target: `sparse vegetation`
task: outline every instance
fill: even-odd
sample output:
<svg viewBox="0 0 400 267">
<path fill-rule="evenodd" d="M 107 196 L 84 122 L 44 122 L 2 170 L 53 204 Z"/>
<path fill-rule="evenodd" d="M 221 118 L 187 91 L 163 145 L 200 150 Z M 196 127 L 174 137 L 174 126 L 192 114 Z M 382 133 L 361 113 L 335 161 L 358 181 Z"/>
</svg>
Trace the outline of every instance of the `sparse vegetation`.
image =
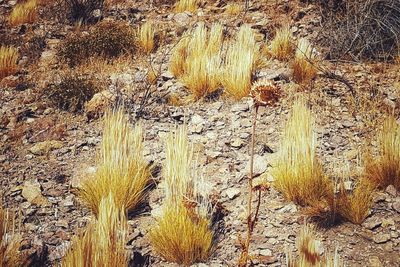
<svg viewBox="0 0 400 267">
<path fill-rule="evenodd" d="M 96 25 L 91 28 L 88 35 L 84 35 L 80 34 L 72 35 L 61 43 L 59 53 L 58 51 L 59 56 L 67 62 L 71 66 L 76 66 L 91 57 L 96 57 L 101 56 L 109 59 L 118 57 L 127 54 L 131 54 L 136 51 L 137 43 L 135 31 L 132 27 L 121 22 L 109 21 L 105 21 Z"/>
<path fill-rule="evenodd" d="M 298 43 L 293 64 L 293 76 L 294 80 L 298 83 L 308 83 L 311 79 L 315 77 L 316 73 L 316 69 L 314 61 L 314 56 L 312 47 L 308 40 L 303 38 L 298 41 Z"/>
<path fill-rule="evenodd" d="M 214 235 L 210 219 L 208 198 L 204 191 L 201 191 L 202 181 L 195 174 L 192 167 L 193 150 L 187 139 L 187 131 L 185 127 L 180 127 L 174 132 L 168 135 L 166 143 L 166 159 L 164 165 L 164 185 L 165 199 L 162 208 L 162 214 L 157 220 L 156 225 L 150 229 L 150 240 L 155 251 L 168 261 L 188 266 L 196 262 L 202 262 L 207 260 L 213 250 Z"/>
<path fill-rule="evenodd" d="M 294 103 L 290 117 L 285 127 L 283 139 L 281 143 L 281 150 L 276 165 L 273 170 L 273 174 L 275 178 L 275 185 L 277 189 L 283 193 L 286 199 L 291 200 L 301 205 L 311 205 L 317 203 L 333 190 L 333 185 L 324 173 L 320 162 L 318 161 L 316 153 L 316 137 L 313 131 L 314 120 L 310 110 L 306 106 L 305 100 L 300 98 Z"/>
<path fill-rule="evenodd" d="M 84 233 L 73 238 L 71 247 L 63 258 L 61 266 L 66 267 L 72 267 L 97 266 L 101 267 L 116 266 L 128 266 L 128 255 L 125 249 L 128 234 L 125 213 L 116 206 L 112 193 L 108 196 L 103 198 L 100 203 L 98 218 L 91 222 L 86 228 Z"/>
<path fill-rule="evenodd" d="M 16 48 L 12 47 L 1 46 L 0 49 L 0 80 L 6 76 L 14 74 L 17 70 L 17 65 L 18 53 Z"/>
<path fill-rule="evenodd" d="M 17 4 L 13 9 L 9 17 L 9 21 L 10 25 L 15 26 L 26 23 L 34 23 L 37 17 L 37 0 L 28 0 L 28 1 L 21 3 Z"/>
<path fill-rule="evenodd" d="M 83 182 L 79 194 L 84 203 L 91 209 L 94 214 L 99 215 L 99 206 L 102 199 L 110 194 L 114 195 L 115 206 L 120 210 L 132 211 L 140 204 L 144 197 L 146 187 L 149 183 L 150 175 L 150 171 L 142 155 L 143 145 L 143 132 L 140 124 L 136 125 L 133 131 L 129 125 L 128 119 L 121 108 L 115 111 L 107 112 L 104 117 L 103 137 L 99 153 L 98 164 L 96 172 L 93 176 Z"/>
<path fill-rule="evenodd" d="M 175 12 L 179 13 L 182 12 L 188 11 L 194 13 L 197 9 L 199 4 L 199 0 L 177 0 L 176 4 L 175 5 Z"/>
<path fill-rule="evenodd" d="M 147 21 L 140 27 L 139 34 L 139 43 L 142 50 L 143 50 L 145 54 L 148 54 L 152 52 L 155 46 L 155 31 L 154 27 L 153 22 L 149 21 Z"/>
<path fill-rule="evenodd" d="M 379 136 L 379 156 L 375 159 L 370 156 L 366 164 L 366 176 L 373 184 L 382 189 L 390 185 L 394 185 L 400 191 L 400 126 L 394 117 L 390 117 L 383 123 L 383 128 Z"/>
<path fill-rule="evenodd" d="M 287 25 L 279 29 L 278 29 L 273 40 L 271 41 L 270 48 L 270 54 L 274 57 L 279 60 L 288 60 L 292 55 L 294 50 L 293 39 L 292 33 L 289 26 Z"/>
</svg>

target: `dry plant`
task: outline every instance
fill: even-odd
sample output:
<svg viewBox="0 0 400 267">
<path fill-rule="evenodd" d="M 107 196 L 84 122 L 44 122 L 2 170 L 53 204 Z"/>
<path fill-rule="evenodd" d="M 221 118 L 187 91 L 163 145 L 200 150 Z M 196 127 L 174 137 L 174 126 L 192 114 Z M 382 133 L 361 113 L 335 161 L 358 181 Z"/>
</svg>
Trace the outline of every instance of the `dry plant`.
<svg viewBox="0 0 400 267">
<path fill-rule="evenodd" d="M 301 205 L 311 205 L 317 203 L 333 190 L 333 186 L 329 179 L 324 173 L 320 162 L 318 161 L 316 153 L 316 137 L 313 131 L 314 119 L 311 112 L 307 107 L 304 99 L 300 98 L 294 103 L 290 117 L 284 130 L 284 134 L 281 146 L 281 150 L 277 160 L 278 161 L 272 171 L 275 178 L 275 187 L 284 194 L 285 198 Z"/>
<path fill-rule="evenodd" d="M 289 25 L 287 25 L 277 30 L 274 38 L 271 42 L 270 47 L 270 54 L 275 58 L 279 60 L 287 60 L 291 57 L 294 50 L 293 43 L 293 37 Z"/>
<path fill-rule="evenodd" d="M 337 267 L 344 266 L 336 250 L 333 257 L 328 256 L 330 255 L 322 256 L 320 252 L 322 246 L 319 240 L 317 240 L 314 228 L 310 226 L 305 225 L 301 230 L 298 238 L 296 244 L 299 255 L 298 259 L 293 259 L 289 253 L 287 253 L 286 258 L 288 267 Z"/>
<path fill-rule="evenodd" d="M 15 222 L 13 219 L 11 227 L 9 224 L 10 219 L 9 217 L 9 213 L 0 206 L 0 267 L 12 267 L 27 266 L 24 261 L 19 250 L 20 248 L 22 239 L 20 235 L 15 233 Z M 11 233 L 7 232 L 11 229 Z"/>
<path fill-rule="evenodd" d="M 0 80 L 5 77 L 14 74 L 17 70 L 17 66 L 18 52 L 16 48 L 12 47 L 5 46 L 1 46 L 0 49 Z"/>
<path fill-rule="evenodd" d="M 155 226 L 150 229 L 150 239 L 154 250 L 166 260 L 172 262 L 188 266 L 196 262 L 205 262 L 213 251 L 214 243 L 214 232 L 211 225 L 210 214 L 210 207 L 207 195 L 203 189 L 204 183 L 201 178 L 196 175 L 192 167 L 193 149 L 188 140 L 186 127 L 179 127 L 176 131 L 169 134 L 166 141 L 166 158 L 163 170 L 165 198 L 162 209 L 162 213 Z"/>
<path fill-rule="evenodd" d="M 384 188 L 389 185 L 394 185 L 400 191 L 400 127 L 395 118 L 391 116 L 383 122 L 383 128 L 379 136 L 380 154 L 377 159 L 373 160 L 371 155 L 367 160 L 366 169 L 366 177 L 375 185 L 380 188 Z"/>
<path fill-rule="evenodd" d="M 150 54 L 153 50 L 155 46 L 155 29 L 152 21 L 147 21 L 140 27 L 139 34 L 139 44 L 141 48 L 145 54 Z"/>
<path fill-rule="evenodd" d="M 127 241 L 127 225 L 125 212 L 117 207 L 112 194 L 110 194 L 102 199 L 99 206 L 99 211 L 98 218 L 96 219 L 88 225 L 85 232 L 79 236 L 72 239 L 72 246 L 70 247 L 62 261 L 61 267 L 89 267 L 128 266 L 128 255 L 124 248 Z"/>
<path fill-rule="evenodd" d="M 270 80 L 262 80 L 253 84 L 250 94 L 253 99 L 254 107 L 254 113 L 252 125 L 252 134 L 250 156 L 250 171 L 248 179 L 248 191 L 247 214 L 247 235 L 245 240 L 240 240 L 242 249 L 238 264 L 239 267 L 246 267 L 249 259 L 249 251 L 251 239 L 254 229 L 258 219 L 258 215 L 261 202 L 261 193 L 270 187 L 266 184 L 260 184 L 253 188 L 254 151 L 256 131 L 256 125 L 259 106 L 264 106 L 273 105 L 278 102 L 281 95 L 280 87 L 275 84 Z M 257 191 L 257 202 L 255 211 L 253 213 L 252 208 L 253 191 Z"/>
<path fill-rule="evenodd" d="M 373 202 L 373 198 L 375 187 L 369 180 L 365 179 L 360 179 L 357 184 L 352 193 L 347 193 L 344 187 L 343 181 L 341 184 L 339 193 L 336 201 L 338 207 L 337 209 L 340 216 L 355 224 L 361 224 L 369 214 L 369 211 L 371 207 Z"/>
<path fill-rule="evenodd" d="M 315 58 L 313 54 L 313 49 L 311 45 L 307 39 L 302 38 L 298 42 L 297 48 L 293 65 L 293 77 L 295 82 L 300 83 L 306 83 L 316 76 L 317 70 L 313 62 Z"/>
<path fill-rule="evenodd" d="M 228 44 L 225 61 L 221 75 L 221 82 L 227 94 L 236 99 L 241 99 L 241 98 L 249 95 L 252 81 L 252 76 L 256 68 L 260 61 L 260 52 L 259 47 L 256 43 L 254 34 L 250 26 L 244 24 L 240 28 L 235 40 L 232 41 Z"/>
<path fill-rule="evenodd" d="M 37 16 L 37 1 L 35 0 L 28 0 L 28 1 L 16 5 L 13 9 L 9 17 L 9 23 L 11 26 L 15 26 L 26 23 L 32 23 L 36 20 Z"/>
<path fill-rule="evenodd" d="M 194 13 L 197 9 L 199 5 L 199 0 L 177 0 L 176 4 L 175 5 L 175 12 L 178 13 L 188 11 L 192 13 Z"/>
<path fill-rule="evenodd" d="M 115 204 L 118 209 L 125 207 L 126 211 L 131 211 L 137 207 L 142 201 L 145 194 L 145 190 L 151 176 L 150 171 L 142 155 L 143 147 L 143 131 L 140 123 L 132 130 L 122 108 L 117 109 L 119 110 L 106 112 L 104 120 L 103 133 L 103 137 L 99 153 L 98 166 L 96 173 L 91 177 L 82 183 L 79 195 L 86 205 L 92 210 L 95 215 L 99 215 L 99 207 L 101 199 L 112 193 L 115 199 Z"/>
<path fill-rule="evenodd" d="M 223 34 L 223 27 L 219 24 L 213 24 L 209 30 L 205 27 L 204 23 L 200 23 L 193 31 L 192 33 L 186 33 L 182 38 L 174 49 L 170 61 L 170 70 L 175 76 L 179 78 L 192 93 L 196 99 L 211 93 L 215 91 L 220 86 L 219 78 L 221 62 L 221 50 Z"/>
<path fill-rule="evenodd" d="M 225 13 L 229 14 L 230 15 L 236 15 L 240 14 L 243 10 L 243 8 L 240 4 L 236 3 L 230 3 L 226 5 L 225 9 Z"/>
</svg>

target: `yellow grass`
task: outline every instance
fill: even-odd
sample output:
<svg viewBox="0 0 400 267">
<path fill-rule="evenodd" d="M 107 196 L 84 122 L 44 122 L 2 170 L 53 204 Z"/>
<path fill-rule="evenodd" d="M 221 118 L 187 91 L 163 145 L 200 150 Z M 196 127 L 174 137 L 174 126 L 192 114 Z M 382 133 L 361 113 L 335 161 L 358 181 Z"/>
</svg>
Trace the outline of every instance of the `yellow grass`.
<svg viewBox="0 0 400 267">
<path fill-rule="evenodd" d="M 373 160 L 371 156 L 367 161 L 366 168 L 366 177 L 375 185 L 380 188 L 384 188 L 389 185 L 394 185 L 400 191 L 400 125 L 396 121 L 395 117 L 390 117 L 383 123 L 383 128 L 379 136 L 379 144 L 380 154 L 378 158 Z"/>
<path fill-rule="evenodd" d="M 221 75 L 221 82 L 226 93 L 236 99 L 239 99 L 249 95 L 252 81 L 252 76 L 259 62 L 259 55 L 260 57 L 259 47 L 256 43 L 254 34 L 248 25 L 242 25 L 236 37 L 236 40 L 230 42 L 227 49 L 225 61 Z"/>
<path fill-rule="evenodd" d="M 170 71 L 183 82 L 193 95 L 197 99 L 215 91 L 220 86 L 219 77 L 221 62 L 221 55 L 220 53 L 222 44 L 223 30 L 222 26 L 219 24 L 212 24 L 210 31 L 205 27 L 204 23 L 200 23 L 193 31 L 192 33 L 186 33 L 174 49 L 170 61 Z"/>
<path fill-rule="evenodd" d="M 312 64 L 314 64 L 314 60 L 313 49 L 308 40 L 306 39 L 300 39 L 297 48 L 293 65 L 293 77 L 295 82 L 300 83 L 306 83 L 316 76 L 316 71 L 317 73 L 316 67 Z"/>
<path fill-rule="evenodd" d="M 284 194 L 285 198 L 301 205 L 312 205 L 319 201 L 333 190 L 333 185 L 323 172 L 322 167 L 317 158 L 316 151 L 316 137 L 313 131 L 314 119 L 311 112 L 306 106 L 305 100 L 301 98 L 294 103 L 290 117 L 284 130 L 284 134 L 278 158 L 278 161 L 272 171 L 275 181 L 276 188 Z"/>
<path fill-rule="evenodd" d="M 115 198 L 115 204 L 118 209 L 125 207 L 127 211 L 131 211 L 137 207 L 141 202 L 145 194 L 145 189 L 148 184 L 150 176 L 150 171 L 142 155 L 143 145 L 143 137 L 142 128 L 139 124 L 132 130 L 130 126 L 127 117 L 124 113 L 122 108 L 115 111 L 106 113 L 104 121 L 103 138 L 100 148 L 98 163 L 98 168 L 94 176 L 84 181 L 81 186 L 80 197 L 89 208 L 97 215 L 101 199 L 112 193 Z"/>
<path fill-rule="evenodd" d="M 156 225 L 150 229 L 150 240 L 155 251 L 166 260 L 172 262 L 188 266 L 196 262 L 204 262 L 210 255 L 212 251 L 214 235 L 211 226 L 209 211 L 208 197 L 201 188 L 203 182 L 195 173 L 192 167 L 193 151 L 192 147 L 187 138 L 187 132 L 186 127 L 180 127 L 168 135 L 166 142 L 166 159 L 163 168 L 165 199 L 163 204 L 161 217 L 157 219 Z"/>
<path fill-rule="evenodd" d="M 240 14 L 243 10 L 243 8 L 240 4 L 236 3 L 230 3 L 226 5 L 225 9 L 225 13 L 229 14 L 230 15 L 236 15 Z"/>
<path fill-rule="evenodd" d="M 292 259 L 291 255 L 287 252 L 287 266 L 290 267 L 339 267 L 344 266 L 336 250 L 333 257 L 327 254 L 323 257 L 320 253 L 321 244 L 319 240 L 317 240 L 314 228 L 310 226 L 305 225 L 301 230 L 298 238 L 296 244 L 299 255 L 298 259 Z"/>
<path fill-rule="evenodd" d="M 139 34 L 139 43 L 141 48 L 145 54 L 150 54 L 153 50 L 155 46 L 155 29 L 152 21 L 147 21 L 140 27 Z"/>
<path fill-rule="evenodd" d="M 197 9 L 199 4 L 199 0 L 177 0 L 176 4 L 175 5 L 175 12 L 178 13 L 184 12 L 187 11 L 194 13 Z"/>
<path fill-rule="evenodd" d="M 6 211 L 0 206 L 0 266 L 4 267 L 19 266 L 25 266 L 29 262 L 25 262 L 19 250 L 21 245 L 22 238 L 19 234 L 15 233 L 15 224 L 14 226 L 15 221 L 12 221 L 12 224 L 10 226 L 10 220 L 8 212 Z M 11 229 L 11 233 L 9 232 Z"/>
<path fill-rule="evenodd" d="M 0 79 L 13 74 L 17 71 L 17 64 L 18 54 L 17 49 L 13 47 L 1 46 L 0 49 Z"/>
<path fill-rule="evenodd" d="M 365 219 L 368 215 L 373 202 L 373 198 L 375 187 L 369 180 L 365 179 L 360 179 L 357 184 L 355 188 L 351 194 L 345 192 L 344 186 L 342 184 L 337 200 L 338 212 L 342 217 L 355 224 L 361 224 Z"/>
<path fill-rule="evenodd" d="M 32 23 L 36 20 L 37 14 L 37 1 L 35 0 L 28 0 L 28 1 L 16 5 L 12 11 L 9 17 L 9 21 L 10 25 L 15 26 L 26 23 Z"/>
<path fill-rule="evenodd" d="M 71 248 L 67 252 L 64 258 L 63 258 L 61 266 L 66 267 L 91 267 L 128 266 L 128 256 L 125 250 L 125 245 L 127 241 L 127 225 L 125 213 L 117 208 L 111 193 L 109 196 L 102 199 L 99 208 L 99 217 L 89 224 L 84 234 L 74 238 L 73 239 Z"/>
<path fill-rule="evenodd" d="M 279 60 L 288 60 L 292 55 L 294 49 L 293 48 L 293 38 L 292 33 L 289 26 L 287 25 L 282 28 L 278 30 L 277 30 L 276 34 L 274 38 L 271 42 L 270 49 L 270 54 L 275 58 Z"/>
</svg>

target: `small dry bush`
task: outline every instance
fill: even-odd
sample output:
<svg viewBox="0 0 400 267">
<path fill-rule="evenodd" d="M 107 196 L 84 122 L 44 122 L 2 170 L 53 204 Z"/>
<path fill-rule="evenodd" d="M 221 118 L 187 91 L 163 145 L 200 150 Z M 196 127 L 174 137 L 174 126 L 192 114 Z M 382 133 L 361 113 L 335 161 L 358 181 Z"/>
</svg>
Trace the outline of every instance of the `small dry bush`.
<svg viewBox="0 0 400 267">
<path fill-rule="evenodd" d="M 225 13 L 229 14 L 230 15 L 236 15 L 240 14 L 243 10 L 243 9 L 242 5 L 241 5 L 237 3 L 230 3 L 226 5 L 225 9 Z"/>
<path fill-rule="evenodd" d="M 316 153 L 316 137 L 313 131 L 314 119 L 311 112 L 307 107 L 304 99 L 300 98 L 294 103 L 290 117 L 285 127 L 283 139 L 281 145 L 281 150 L 276 165 L 273 169 L 273 175 L 275 178 L 275 187 L 284 194 L 285 198 L 301 205 L 309 205 L 317 203 L 333 190 L 333 186 L 328 177 L 324 174 L 321 163 L 318 161 Z"/>
<path fill-rule="evenodd" d="M 28 1 L 21 3 L 20 3 L 15 6 L 10 14 L 9 19 L 9 24 L 13 26 L 17 26 L 21 24 L 28 23 L 34 23 L 37 17 L 37 1 L 35 0 L 28 0 Z"/>
<path fill-rule="evenodd" d="M 378 157 L 374 159 L 370 156 L 366 165 L 366 176 L 373 184 L 382 189 L 390 185 L 394 185 L 400 191 L 400 126 L 394 117 L 390 117 L 385 120 L 382 130 L 379 137 L 379 147 L 380 153 Z"/>
<path fill-rule="evenodd" d="M 93 17 L 93 11 L 97 9 L 103 9 L 104 4 L 104 0 L 65 0 L 66 7 L 67 11 L 67 16 L 70 21 L 74 22 L 78 21 L 83 22 L 89 22 Z"/>
<path fill-rule="evenodd" d="M 178 13 L 184 12 L 187 11 L 194 13 L 197 9 L 199 5 L 199 0 L 177 0 L 176 4 L 175 5 L 175 12 Z"/>
<path fill-rule="evenodd" d="M 320 39 L 323 45 L 328 48 L 328 56 L 331 58 L 348 58 L 358 60 L 364 58 L 380 58 L 385 60 L 398 54 L 400 43 L 400 1 L 396 0 L 351 0 L 335 1 L 336 5 L 327 5 L 327 1 L 320 1 L 322 5 L 323 25 Z"/>
<path fill-rule="evenodd" d="M 322 246 L 320 241 L 316 239 L 316 234 L 314 228 L 306 225 L 301 229 L 300 234 L 298 238 L 296 244 L 299 255 L 297 259 L 293 259 L 289 253 L 286 254 L 287 264 L 288 267 L 337 267 L 344 266 L 336 250 L 333 257 L 327 255 L 322 257 L 321 253 Z"/>
<path fill-rule="evenodd" d="M 60 74 L 60 81 L 56 83 L 49 84 L 45 90 L 45 93 L 53 104 L 59 108 L 73 112 L 78 112 L 83 110 L 85 103 L 91 99 L 95 93 L 101 91 L 96 79 L 92 76 L 83 74 L 81 72 L 72 70 L 66 70 Z"/>
<path fill-rule="evenodd" d="M 235 40 L 232 41 L 228 44 L 225 61 L 223 65 L 223 69 L 221 75 L 221 82 L 226 93 L 236 99 L 241 99 L 242 97 L 249 96 L 252 81 L 252 77 L 256 69 L 260 63 L 260 50 L 255 40 L 255 36 L 250 26 L 244 24 L 240 28 Z"/>
<path fill-rule="evenodd" d="M 219 78 L 221 63 L 221 50 L 223 35 L 223 27 L 219 24 L 215 24 L 208 30 L 204 24 L 205 23 L 200 23 L 193 31 L 192 33 L 186 33 L 175 47 L 170 60 L 170 71 L 183 82 L 188 89 L 192 92 L 193 96 L 197 99 L 213 92 L 220 86 Z"/>
<path fill-rule="evenodd" d="M 16 48 L 12 47 L 5 46 L 1 46 L 0 49 L 0 80 L 5 77 L 14 74 L 17 70 L 17 66 L 18 52 Z"/>
<path fill-rule="evenodd" d="M 89 31 L 89 35 L 76 34 L 69 37 L 60 44 L 58 55 L 71 66 L 75 66 L 81 63 L 85 60 L 91 57 L 96 57 L 100 56 L 109 59 L 118 57 L 127 54 L 132 54 L 136 51 L 137 43 L 135 31 L 132 27 L 121 22 L 109 21 L 104 21 L 92 27 Z"/>
<path fill-rule="evenodd" d="M 87 226 L 84 233 L 74 238 L 73 238 L 71 247 L 66 253 L 65 257 L 63 258 L 61 266 L 66 267 L 91 267 L 128 266 L 128 255 L 124 248 L 127 241 L 127 225 L 125 213 L 116 207 L 112 193 L 109 196 L 102 199 L 99 208 L 99 214 L 97 219 L 96 219 Z"/>
<path fill-rule="evenodd" d="M 0 205 L 0 266 L 5 267 L 12 267 L 27 266 L 21 255 L 20 250 L 19 251 L 21 245 L 22 239 L 20 235 L 13 233 L 15 229 L 9 225 L 10 222 L 8 214 Z M 12 231 L 12 233 L 9 233 L 10 227 Z"/>
<path fill-rule="evenodd" d="M 150 54 L 153 50 L 155 46 L 155 29 L 152 21 L 147 21 L 140 27 L 139 34 L 139 44 L 141 48 L 145 54 Z"/>
<path fill-rule="evenodd" d="M 308 40 L 306 39 L 300 39 L 298 43 L 294 61 L 293 64 L 293 77 L 295 82 L 300 83 L 306 83 L 316 76 L 316 67 L 312 64 L 314 64 L 315 58 L 313 54 L 313 49 Z"/>
<path fill-rule="evenodd" d="M 292 56 L 294 49 L 292 32 L 291 31 L 289 25 L 287 25 L 282 28 L 278 30 L 277 31 L 275 36 L 270 45 L 270 54 L 275 58 L 279 60 L 287 60 Z"/>
<path fill-rule="evenodd" d="M 166 158 L 163 169 L 165 198 L 162 208 L 162 213 L 157 220 L 156 225 L 150 229 L 150 240 L 154 250 L 166 260 L 172 262 L 188 266 L 196 262 L 205 262 L 213 251 L 214 243 L 214 232 L 211 227 L 210 212 L 208 197 L 201 188 L 204 183 L 193 171 L 192 167 L 193 149 L 188 140 L 186 127 L 180 127 L 175 132 L 168 135 L 166 145 Z"/>
<path fill-rule="evenodd" d="M 143 149 L 143 130 L 139 123 L 132 130 L 127 117 L 124 113 L 122 108 L 115 111 L 106 113 L 104 117 L 103 136 L 99 154 L 97 171 L 93 176 L 82 182 L 79 195 L 85 204 L 97 215 L 99 214 L 99 206 L 102 199 L 110 194 L 113 194 L 116 207 L 121 210 L 133 211 L 142 201 L 145 195 L 145 190 L 149 182 L 151 174 L 146 162 L 143 157 L 142 153 Z"/>
</svg>

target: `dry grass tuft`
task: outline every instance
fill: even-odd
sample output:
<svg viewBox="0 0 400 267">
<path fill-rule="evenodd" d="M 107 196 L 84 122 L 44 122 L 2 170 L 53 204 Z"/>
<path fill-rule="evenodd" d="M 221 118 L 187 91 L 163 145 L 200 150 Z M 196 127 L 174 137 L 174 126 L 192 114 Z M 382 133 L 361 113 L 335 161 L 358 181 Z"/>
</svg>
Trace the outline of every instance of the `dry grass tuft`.
<svg viewBox="0 0 400 267">
<path fill-rule="evenodd" d="M 336 250 L 333 257 L 331 257 L 328 255 L 322 256 L 320 252 L 322 246 L 319 240 L 317 240 L 314 228 L 306 225 L 301 229 L 300 234 L 297 240 L 296 245 L 299 252 L 299 257 L 294 260 L 288 252 L 287 255 L 287 267 L 320 267 L 322 266 L 327 267 L 335 267 L 344 266 Z"/>
<path fill-rule="evenodd" d="M 249 95 L 252 81 L 252 76 L 256 68 L 260 61 L 260 52 L 259 47 L 256 43 L 254 34 L 249 25 L 242 25 L 236 37 L 236 40 L 230 42 L 228 45 L 224 67 L 221 76 L 221 82 L 226 92 L 236 100 Z"/>
<path fill-rule="evenodd" d="M 271 42 L 270 49 L 270 54 L 275 58 L 279 60 L 288 60 L 291 56 L 293 52 L 294 48 L 293 47 L 293 37 L 289 25 L 287 25 L 282 28 L 278 30 L 277 30 L 276 34 L 274 38 Z"/>
<path fill-rule="evenodd" d="M 376 160 L 368 159 L 366 166 L 366 177 L 375 185 L 380 188 L 384 188 L 391 184 L 395 186 L 400 191 L 400 125 L 396 121 L 395 117 L 390 117 L 383 123 L 383 128 L 381 132 L 379 137 L 380 145 L 380 155 Z"/>
<path fill-rule="evenodd" d="M 310 110 L 307 108 L 304 100 L 300 98 L 294 103 L 290 118 L 286 125 L 280 153 L 277 164 L 273 170 L 273 175 L 275 178 L 275 185 L 277 189 L 283 193 L 286 199 L 291 200 L 301 205 L 310 205 L 318 202 L 332 190 L 333 185 L 323 172 L 322 167 L 316 156 L 316 137 L 313 131 L 314 120 Z"/>
<path fill-rule="evenodd" d="M 84 234 L 74 238 L 72 247 L 67 251 L 66 255 L 63 259 L 61 266 L 66 267 L 89 267 L 94 266 L 98 267 L 119 266 L 128 266 L 128 256 L 125 250 L 125 245 L 127 241 L 127 225 L 125 213 L 117 207 L 112 194 L 102 199 L 99 206 L 99 214 L 97 219 L 88 226 Z"/>
<path fill-rule="evenodd" d="M 140 27 L 139 34 L 139 44 L 141 48 L 144 52 L 146 54 L 150 54 L 153 50 L 155 46 L 155 29 L 152 21 L 147 21 Z"/>
<path fill-rule="evenodd" d="M 175 12 L 178 13 L 188 11 L 192 13 L 194 13 L 197 9 L 199 5 L 199 0 L 177 0 L 176 4 L 175 5 Z"/>
<path fill-rule="evenodd" d="M 187 131 L 186 127 L 180 127 L 173 133 L 169 133 L 166 143 L 166 157 L 163 174 L 165 180 L 164 184 L 165 196 L 161 217 L 157 219 L 157 224 L 150 231 L 150 240 L 155 251 L 165 259 L 169 261 L 188 266 L 196 262 L 203 262 L 209 257 L 213 249 L 214 232 L 211 228 L 208 197 L 200 187 L 204 184 L 201 180 L 193 171 L 192 167 L 193 149 L 187 138 Z"/>
<path fill-rule="evenodd" d="M 17 26 L 21 24 L 28 23 L 32 23 L 36 20 L 37 16 L 37 1 L 35 0 L 28 0 L 28 1 L 16 5 L 12 11 L 9 17 L 9 24 L 12 26 Z"/>
<path fill-rule="evenodd" d="M 293 77 L 295 82 L 300 83 L 306 83 L 315 77 L 316 73 L 316 67 L 312 64 L 315 58 L 313 54 L 313 49 L 308 40 L 306 39 L 299 39 L 298 46 L 296 51 L 295 58 L 293 64 Z"/>
<path fill-rule="evenodd" d="M 242 5 L 241 5 L 237 3 L 230 3 L 226 5 L 225 9 L 225 13 L 229 14 L 230 15 L 236 15 L 240 14 L 243 10 L 243 9 Z"/>
<path fill-rule="evenodd" d="M 149 182 L 150 175 L 150 171 L 142 155 L 143 145 L 143 137 L 142 128 L 139 124 L 132 130 L 129 124 L 128 119 L 121 108 L 105 114 L 103 136 L 99 156 L 98 168 L 93 177 L 84 181 L 81 186 L 80 196 L 87 206 L 90 207 L 94 214 L 99 215 L 99 207 L 101 199 L 107 196 L 111 193 L 115 196 L 115 204 L 118 209 L 125 207 L 127 211 L 131 211 L 137 207 L 143 199 L 145 189 Z"/>
<path fill-rule="evenodd" d="M 10 227 L 9 222 L 9 215 L 7 211 L 5 211 L 0 205 L 0 266 L 5 267 L 23 266 L 27 266 L 23 259 L 19 250 L 21 245 L 22 237 L 18 234 L 14 233 L 15 229 L 14 221 Z M 11 227 L 11 233 L 8 233 Z"/>
<path fill-rule="evenodd" d="M 223 34 L 223 27 L 219 24 L 213 24 L 209 30 L 205 27 L 204 23 L 200 23 L 191 34 L 187 33 L 185 34 L 174 49 L 170 62 L 170 70 L 175 76 L 179 78 L 192 93 L 196 99 L 211 93 L 215 91 L 220 86 L 219 77 L 219 71 L 221 64 L 221 50 Z"/>
<path fill-rule="evenodd" d="M 1 46 L 0 49 L 0 79 L 13 74 L 17 71 L 17 65 L 18 53 L 16 48 L 12 47 Z"/>
<path fill-rule="evenodd" d="M 372 205 L 373 201 L 373 195 L 375 190 L 375 186 L 367 179 L 360 179 L 358 183 L 352 193 L 350 194 L 345 191 L 343 183 L 342 183 L 339 194 L 337 198 L 338 214 L 339 212 L 340 216 L 355 224 L 361 224 L 369 214 L 369 211 Z"/>
</svg>

